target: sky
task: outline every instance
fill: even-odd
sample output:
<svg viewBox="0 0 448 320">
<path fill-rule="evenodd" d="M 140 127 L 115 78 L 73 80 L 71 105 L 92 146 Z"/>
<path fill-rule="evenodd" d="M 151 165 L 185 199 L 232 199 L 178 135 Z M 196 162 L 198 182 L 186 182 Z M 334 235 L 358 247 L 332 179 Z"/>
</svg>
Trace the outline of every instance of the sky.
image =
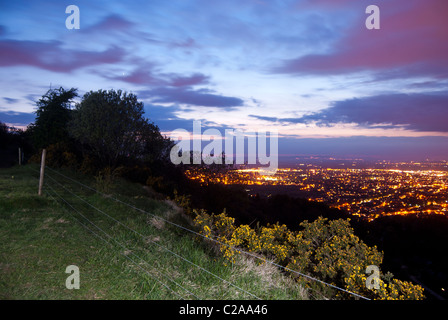
<svg viewBox="0 0 448 320">
<path fill-rule="evenodd" d="M 208 128 L 226 129 L 279 131 L 279 156 L 316 155 L 344 158 L 364 158 L 394 160 L 448 159 L 448 2 L 444 0 L 237 0 L 65 1 L 0 1 L 0 121 L 20 128 L 34 121 L 37 100 L 51 87 L 77 88 L 81 97 L 88 91 L 115 89 L 134 93 L 145 106 L 145 115 L 166 134 L 180 128 L 192 131 L 193 120 L 201 120 L 204 130 Z M 368 29 L 366 8 L 373 4 L 380 9 L 380 29 Z M 80 29 L 70 29 L 66 27 L 68 5 L 76 5 L 80 12 Z"/>
</svg>

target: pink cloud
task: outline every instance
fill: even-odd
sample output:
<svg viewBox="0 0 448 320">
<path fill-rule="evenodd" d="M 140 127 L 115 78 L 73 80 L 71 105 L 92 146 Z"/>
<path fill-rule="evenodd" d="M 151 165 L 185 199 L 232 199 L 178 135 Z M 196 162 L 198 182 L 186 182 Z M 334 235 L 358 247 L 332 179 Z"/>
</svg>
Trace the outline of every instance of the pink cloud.
<svg viewBox="0 0 448 320">
<path fill-rule="evenodd" d="M 341 41 L 336 44 L 332 53 L 319 55 L 311 55 L 284 61 L 283 65 L 276 69 L 275 72 L 288 73 L 335 74 L 361 71 L 388 72 L 391 76 L 390 69 L 401 69 L 401 72 L 395 72 L 395 75 L 408 76 L 428 75 L 438 77 L 448 77 L 448 26 L 445 15 L 448 10 L 448 2 L 441 0 L 418 1 L 412 0 L 400 0 L 391 2 L 381 2 L 379 5 L 381 13 L 381 30 L 369 30 L 363 25 L 367 15 L 361 15 L 356 24 Z M 321 5 L 329 1 L 320 0 Z"/>
<path fill-rule="evenodd" d="M 132 27 L 133 27 L 133 23 L 125 19 L 118 15 L 110 15 L 103 20 L 99 23 L 89 28 L 90 31 L 93 31 L 94 29 L 103 30 L 127 30 Z"/>
<path fill-rule="evenodd" d="M 113 80 L 118 80 L 133 84 L 149 86 L 187 87 L 191 87 L 197 85 L 204 85 L 209 83 L 210 77 L 200 73 L 194 73 L 190 75 L 186 75 L 178 73 L 163 73 L 157 70 L 160 68 L 157 64 L 150 62 L 137 59 L 133 62 L 140 66 L 130 73 L 119 75 L 103 75 L 105 78 Z"/>
<path fill-rule="evenodd" d="M 31 66 L 55 72 L 70 72 L 83 67 L 102 64 L 116 63 L 122 61 L 125 54 L 124 50 L 114 47 L 101 52 L 92 51 L 70 50 L 61 48 L 61 42 L 57 41 L 46 42 L 30 41 L 2 40 L 0 43 L 0 66 Z"/>
<path fill-rule="evenodd" d="M 200 73 L 196 73 L 190 76 L 186 76 L 172 75 L 171 78 L 169 85 L 176 87 L 192 86 L 196 85 L 205 84 L 209 82 L 209 77 L 204 75 Z"/>
<path fill-rule="evenodd" d="M 159 77 L 155 75 L 150 71 L 144 70 L 135 70 L 135 71 L 131 73 L 128 75 L 121 77 L 120 76 L 114 77 L 108 77 L 111 79 L 120 80 L 129 83 L 135 84 L 154 85 L 161 85 L 165 83 L 165 81 Z"/>
</svg>

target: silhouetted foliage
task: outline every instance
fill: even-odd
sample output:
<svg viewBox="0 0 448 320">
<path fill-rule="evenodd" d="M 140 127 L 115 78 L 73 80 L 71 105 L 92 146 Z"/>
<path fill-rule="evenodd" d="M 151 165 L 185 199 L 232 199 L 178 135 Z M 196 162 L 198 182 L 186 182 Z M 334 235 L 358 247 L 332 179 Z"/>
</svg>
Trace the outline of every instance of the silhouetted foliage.
<svg viewBox="0 0 448 320">
<path fill-rule="evenodd" d="M 22 161 L 23 165 L 30 157 L 33 151 L 33 149 L 29 133 L 20 129 L 12 128 L 8 127 L 5 123 L 0 122 L 0 167 L 7 167 L 12 166 L 18 164 L 19 154 L 18 150 L 21 148 L 21 152 L 23 157 Z"/>
<path fill-rule="evenodd" d="M 161 135 L 158 127 L 144 118 L 143 103 L 138 101 L 136 95 L 114 90 L 100 90 L 95 92 L 91 91 L 84 95 L 81 103 L 77 104 L 69 128 L 70 134 L 83 145 L 85 154 L 91 154 L 97 159 L 102 167 L 108 166 L 115 167 L 120 164 L 132 165 L 136 161 L 154 161 L 162 157 L 168 144 Z"/>
<path fill-rule="evenodd" d="M 67 142 L 70 140 L 67 129 L 68 122 L 70 121 L 71 115 L 71 105 L 75 97 L 77 97 L 77 89 L 73 88 L 67 90 L 61 87 L 58 89 L 51 89 L 36 102 L 38 108 L 36 111 L 36 118 L 35 123 L 30 125 L 28 129 L 32 134 L 34 142 L 36 148 L 44 148 L 55 143 L 62 142 Z"/>
</svg>

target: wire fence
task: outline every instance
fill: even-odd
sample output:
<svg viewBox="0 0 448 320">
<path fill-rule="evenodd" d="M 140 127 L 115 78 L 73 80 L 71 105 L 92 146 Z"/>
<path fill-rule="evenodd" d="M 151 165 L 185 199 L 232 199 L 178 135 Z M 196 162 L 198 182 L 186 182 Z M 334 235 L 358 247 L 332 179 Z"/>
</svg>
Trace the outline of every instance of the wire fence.
<svg viewBox="0 0 448 320">
<path fill-rule="evenodd" d="M 94 192 L 106 198 L 126 206 L 138 212 L 143 213 L 165 223 L 169 224 L 176 228 L 203 238 L 234 250 L 242 254 L 272 265 L 282 270 L 287 271 L 298 276 L 348 294 L 360 299 L 371 300 L 366 297 L 308 275 L 286 267 L 269 260 L 265 257 L 233 247 L 216 239 L 204 235 L 189 228 L 154 214 L 111 195 L 100 191 L 47 166 L 47 169 L 65 179 L 75 183 L 84 188 Z M 150 239 L 143 234 L 130 227 L 94 205 L 85 199 L 69 189 L 62 183 L 47 173 L 44 175 L 66 192 L 112 221 L 128 230 L 169 254 L 189 264 L 193 267 L 244 293 L 248 296 L 255 299 L 262 299 L 256 295 L 219 276 L 185 257 L 180 253 L 172 250 Z M 109 244 L 115 243 L 127 252 L 132 252 L 84 215 L 72 205 L 53 188 L 46 183 L 52 194 L 48 193 L 57 203 L 64 203 L 96 229 L 106 236 L 107 240 L 99 235 L 85 224 L 76 219 L 84 228 Z M 193 298 L 200 299 L 198 296 L 156 268 L 155 271 L 160 277 L 167 279 L 171 284 L 180 288 L 187 293 L 187 298 Z M 155 279 L 154 274 L 148 271 L 127 255 L 124 256 L 152 278 Z M 185 298 L 177 293 L 166 283 L 156 279 L 159 284 L 172 292 L 181 299 Z M 131 254 L 135 257 L 149 266 L 149 263 L 138 256 L 134 253 Z M 320 295 L 323 299 L 327 299 L 320 292 L 311 288 L 307 288 Z M 61 202 L 58 201 L 53 195 L 59 198 Z M 312 297 L 315 297 L 309 292 Z"/>
<path fill-rule="evenodd" d="M 165 283 L 154 277 L 152 273 L 146 268 L 144 268 L 133 259 L 128 256 L 128 253 L 135 257 L 149 266 L 149 262 L 143 259 L 130 250 L 121 243 L 115 239 L 109 234 L 89 219 L 77 209 L 73 206 L 50 186 L 46 185 L 51 191 L 45 190 L 50 197 L 54 200 L 59 203 L 59 202 L 51 193 L 51 192 L 55 195 L 60 199 L 74 211 L 83 218 L 89 222 L 90 224 L 123 249 L 122 255 L 132 263 L 139 268 L 149 275 L 152 279 L 156 281 L 171 292 L 182 300 L 185 299 Z M 108 244 L 113 246 L 113 244 L 93 230 L 70 212 L 71 211 L 66 211 L 71 214 L 74 219 L 90 232 Z M 192 296 L 198 299 L 200 299 L 199 297 L 185 288 L 170 277 L 163 273 L 159 270 L 155 268 L 150 270 L 154 270 L 160 275 L 166 278 L 177 286 L 178 286 Z"/>
<path fill-rule="evenodd" d="M 160 248 L 170 254 L 188 263 L 199 270 L 208 274 L 229 285 L 230 285 L 256 299 L 261 299 L 255 295 L 244 289 L 230 282 L 202 267 L 181 255 L 166 247 L 150 239 L 140 232 L 139 232 L 118 220 L 113 217 L 104 211 L 98 208 L 83 198 L 69 190 L 63 185 L 50 176 L 46 175 L 48 177 L 72 195 L 86 204 L 123 227 L 134 233 L 154 245 Z"/>
</svg>

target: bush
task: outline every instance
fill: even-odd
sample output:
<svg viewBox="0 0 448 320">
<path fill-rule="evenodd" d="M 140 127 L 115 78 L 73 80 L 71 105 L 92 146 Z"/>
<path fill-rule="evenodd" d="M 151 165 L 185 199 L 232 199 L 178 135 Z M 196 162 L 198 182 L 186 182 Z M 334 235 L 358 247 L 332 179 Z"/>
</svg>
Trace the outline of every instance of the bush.
<svg viewBox="0 0 448 320">
<path fill-rule="evenodd" d="M 220 242 L 219 248 L 224 257 L 230 262 L 234 262 L 236 256 L 242 250 L 255 253 L 284 266 L 286 270 L 290 270 L 289 275 L 299 280 L 333 298 L 352 298 L 352 296 L 319 283 L 314 283 L 299 276 L 294 271 L 298 271 L 347 290 L 372 299 L 414 299 L 418 300 L 424 298 L 422 287 L 411 283 L 394 279 L 392 273 L 387 273 L 379 278 L 379 289 L 368 289 L 366 282 L 367 278 L 366 269 L 368 265 L 380 266 L 383 259 L 383 253 L 378 251 L 376 246 L 369 247 L 355 235 L 348 219 L 342 219 L 329 221 L 325 218 L 320 217 L 312 222 L 305 221 L 301 223 L 302 231 L 290 231 L 285 225 L 276 224 L 253 228 L 248 225 L 235 226 L 235 219 L 227 216 L 225 212 L 218 215 L 210 215 L 202 210 L 196 213 L 195 224 L 200 227 L 201 232 L 205 237 L 215 239 Z"/>
<path fill-rule="evenodd" d="M 120 176 L 121 167 L 114 169 L 111 168 L 111 167 L 107 167 L 102 170 L 99 171 L 98 175 L 95 176 L 95 181 L 96 189 L 100 191 L 100 192 L 107 193 L 111 192 L 115 182 L 116 178 Z"/>
<path fill-rule="evenodd" d="M 173 199 L 172 199 L 179 207 L 183 209 L 184 214 L 187 214 L 185 215 L 190 216 L 194 214 L 196 212 L 195 211 L 191 209 L 191 200 L 189 195 L 183 195 L 178 193 L 177 189 L 175 189 L 173 193 Z"/>
<path fill-rule="evenodd" d="M 65 167 L 73 169 L 77 169 L 79 165 L 79 160 L 75 153 L 71 151 L 72 149 L 68 143 L 64 142 L 60 142 L 49 145 L 46 149 L 46 156 L 45 165 L 56 168 Z M 40 151 L 36 153 L 30 158 L 30 162 L 41 163 L 42 150 L 38 150 Z"/>
<path fill-rule="evenodd" d="M 89 175 L 92 175 L 96 173 L 98 169 L 95 161 L 91 156 L 87 155 L 85 155 L 81 163 L 79 170 L 81 173 Z"/>
<path fill-rule="evenodd" d="M 379 289 L 373 290 L 367 289 L 366 284 L 367 277 L 362 268 L 358 266 L 354 266 L 350 276 L 345 279 L 347 290 L 354 292 L 373 299 L 394 300 L 420 300 L 424 299 L 423 287 L 410 283 L 412 282 L 403 281 L 396 279 L 392 279 L 392 274 L 389 273 L 379 279 Z"/>
</svg>

